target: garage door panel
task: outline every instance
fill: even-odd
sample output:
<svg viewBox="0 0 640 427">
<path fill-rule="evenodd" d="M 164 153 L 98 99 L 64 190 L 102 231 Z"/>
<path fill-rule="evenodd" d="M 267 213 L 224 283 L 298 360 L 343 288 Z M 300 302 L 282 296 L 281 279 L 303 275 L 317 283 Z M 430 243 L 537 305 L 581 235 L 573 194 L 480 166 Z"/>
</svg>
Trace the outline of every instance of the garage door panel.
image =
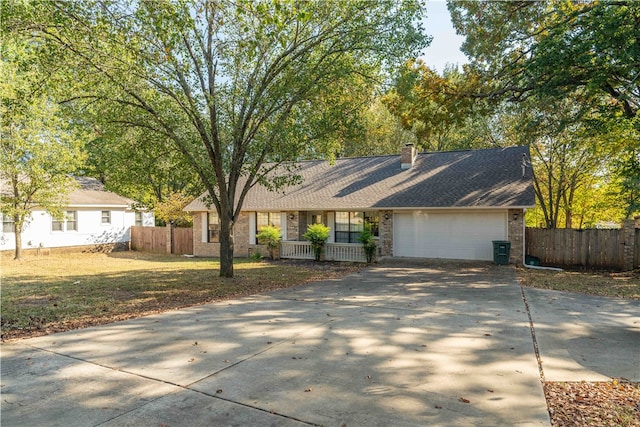
<svg viewBox="0 0 640 427">
<path fill-rule="evenodd" d="M 506 225 L 506 212 L 484 212 L 462 213 L 427 212 L 416 212 L 412 213 L 395 213 L 394 218 L 394 256 L 456 259 L 493 260 L 493 253 L 492 240 L 505 240 L 507 236 Z"/>
</svg>

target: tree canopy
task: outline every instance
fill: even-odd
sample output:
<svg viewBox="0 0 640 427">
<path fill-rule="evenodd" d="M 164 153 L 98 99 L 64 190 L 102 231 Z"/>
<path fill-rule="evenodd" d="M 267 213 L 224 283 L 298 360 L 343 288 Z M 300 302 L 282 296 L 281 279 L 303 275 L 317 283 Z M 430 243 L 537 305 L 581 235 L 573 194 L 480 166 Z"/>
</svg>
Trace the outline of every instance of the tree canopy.
<svg viewBox="0 0 640 427">
<path fill-rule="evenodd" d="M 62 219 L 69 192 L 75 188 L 75 181 L 71 175 L 81 167 L 86 157 L 82 149 L 87 134 L 78 129 L 55 100 L 64 78 L 60 74 L 64 72 L 57 63 L 59 52 L 48 49 L 29 37 L 12 33 L 3 25 L 0 34 L 2 41 L 0 52 L 0 141 L 0 193 L 2 215 L 12 219 L 15 233 L 15 258 L 20 259 L 22 250 L 22 230 L 30 219 L 31 209 L 36 206 L 51 213 L 55 217 Z M 10 10 L 10 5 L 5 4 L 0 7 L 0 18 L 6 17 Z"/>
<path fill-rule="evenodd" d="M 258 184 L 278 189 L 296 176 L 287 171 L 276 175 L 276 165 L 299 158 L 307 152 L 336 152 L 334 133 L 342 128 L 350 115 L 337 95 L 351 89 L 379 84 L 384 72 L 415 53 L 428 42 L 418 25 L 423 11 L 418 1 L 406 0 L 312 2 L 233 0 L 165 1 L 95 1 L 34 3 L 31 15 L 18 24 L 69 52 L 68 63 L 86 85 L 69 101 L 91 103 L 116 112 L 120 125 L 141 129 L 169 142 L 199 179 L 220 217 L 221 276 L 233 276 L 233 228 L 248 190 Z M 96 84 L 96 79 L 109 84 Z"/>
</svg>

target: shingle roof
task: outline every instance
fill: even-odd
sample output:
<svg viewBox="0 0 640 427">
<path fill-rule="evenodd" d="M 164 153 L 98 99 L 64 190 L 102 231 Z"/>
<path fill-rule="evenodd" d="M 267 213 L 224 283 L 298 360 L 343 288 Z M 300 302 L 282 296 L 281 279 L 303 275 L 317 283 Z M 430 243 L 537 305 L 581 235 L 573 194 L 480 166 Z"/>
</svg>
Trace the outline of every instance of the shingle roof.
<svg viewBox="0 0 640 427">
<path fill-rule="evenodd" d="M 135 201 L 121 196 L 115 193 L 105 190 L 103 185 L 98 179 L 87 177 L 75 177 L 76 181 L 80 187 L 72 191 L 69 195 L 69 206 L 101 206 L 106 207 L 110 206 L 125 207 L 129 207 Z"/>
<path fill-rule="evenodd" d="M 110 191 L 105 190 L 104 185 L 97 179 L 89 177 L 74 177 L 79 187 L 74 189 L 69 193 L 68 200 L 68 206 L 77 207 L 85 206 L 100 207 L 128 207 L 135 203 L 133 200 L 123 197 Z M 0 182 L 0 193 L 11 196 L 8 180 L 1 179 Z"/>
<path fill-rule="evenodd" d="M 260 186 L 253 187 L 245 199 L 243 210 L 283 210 L 372 209 L 494 207 L 533 207 L 535 203 L 529 149 L 523 146 L 462 151 L 423 153 L 417 155 L 413 166 L 409 169 L 402 170 L 399 155 L 337 159 L 333 165 L 325 161 L 305 161 L 300 163 L 298 172 L 302 178 L 301 184 L 288 187 L 277 192 L 271 192 Z M 184 209 L 190 211 L 203 211 L 208 209 L 198 198 Z M 523 176 L 523 155 L 526 161 Z"/>
</svg>

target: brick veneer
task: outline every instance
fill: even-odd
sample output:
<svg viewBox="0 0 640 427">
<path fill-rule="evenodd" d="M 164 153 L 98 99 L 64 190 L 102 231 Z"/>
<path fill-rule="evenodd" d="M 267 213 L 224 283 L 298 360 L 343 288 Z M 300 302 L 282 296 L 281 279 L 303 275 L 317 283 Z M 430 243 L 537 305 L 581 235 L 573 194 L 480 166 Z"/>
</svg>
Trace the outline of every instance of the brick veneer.
<svg viewBox="0 0 640 427">
<path fill-rule="evenodd" d="M 521 265 L 523 264 L 524 250 L 524 231 L 525 217 L 523 209 L 508 209 L 508 239 L 510 242 L 510 253 L 509 262 L 510 264 Z M 517 219 L 513 219 L 515 215 L 517 215 Z"/>
<path fill-rule="evenodd" d="M 200 211 L 193 216 L 193 229 L 194 255 L 199 256 L 220 257 L 220 244 L 216 243 L 202 242 L 202 228 L 207 225 L 203 223 L 203 216 Z M 234 257 L 248 257 L 249 248 L 258 245 L 250 245 L 249 240 L 249 213 L 241 213 L 234 227 Z"/>
<path fill-rule="evenodd" d="M 386 211 L 380 211 L 379 216 L 380 221 L 379 232 L 379 256 L 393 256 L 393 212 L 389 210 Z"/>
</svg>

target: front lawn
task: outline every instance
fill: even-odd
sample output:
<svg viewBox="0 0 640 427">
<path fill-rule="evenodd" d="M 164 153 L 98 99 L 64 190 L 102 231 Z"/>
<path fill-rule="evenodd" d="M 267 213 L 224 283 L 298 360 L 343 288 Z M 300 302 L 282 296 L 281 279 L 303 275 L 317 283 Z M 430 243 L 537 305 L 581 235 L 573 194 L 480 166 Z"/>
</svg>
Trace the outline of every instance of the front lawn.
<svg viewBox="0 0 640 427">
<path fill-rule="evenodd" d="M 640 300 L 640 269 L 632 272 L 577 271 L 566 270 L 561 272 L 549 270 L 518 268 L 518 276 L 521 284 L 525 286 L 562 291 L 582 293 L 591 295 Z"/>
<path fill-rule="evenodd" d="M 40 335 L 136 317 L 162 311 L 244 296 L 292 286 L 310 281 L 337 277 L 359 269 L 361 265 L 280 261 L 256 263 L 242 258 L 235 261 L 235 277 L 231 279 L 219 278 L 219 260 L 144 253 L 131 251 L 106 254 L 84 253 L 26 257 L 19 261 L 13 261 L 8 255 L 1 258 L 1 316 L 2 340 Z"/>
</svg>

